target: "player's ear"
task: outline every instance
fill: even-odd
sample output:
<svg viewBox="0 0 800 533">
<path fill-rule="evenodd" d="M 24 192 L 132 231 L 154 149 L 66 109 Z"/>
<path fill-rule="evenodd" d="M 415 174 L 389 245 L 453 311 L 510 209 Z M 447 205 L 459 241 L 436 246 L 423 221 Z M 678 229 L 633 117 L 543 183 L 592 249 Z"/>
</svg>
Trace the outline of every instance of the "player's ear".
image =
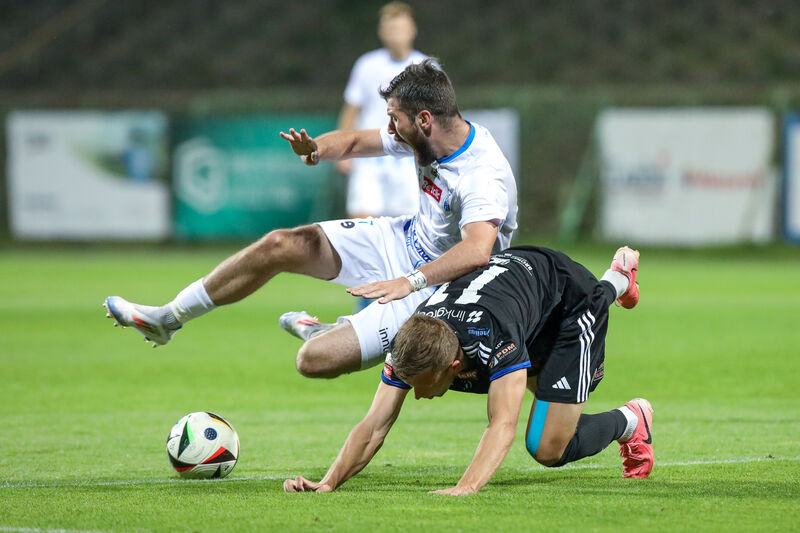
<svg viewBox="0 0 800 533">
<path fill-rule="evenodd" d="M 420 128 L 427 133 L 429 132 L 432 126 L 433 118 L 432 114 L 427 110 L 423 110 L 418 113 L 416 117 L 416 121 Z"/>
<path fill-rule="evenodd" d="M 450 363 L 449 368 L 457 373 L 461 371 L 463 364 L 460 358 L 456 358 L 455 360 Z"/>
</svg>

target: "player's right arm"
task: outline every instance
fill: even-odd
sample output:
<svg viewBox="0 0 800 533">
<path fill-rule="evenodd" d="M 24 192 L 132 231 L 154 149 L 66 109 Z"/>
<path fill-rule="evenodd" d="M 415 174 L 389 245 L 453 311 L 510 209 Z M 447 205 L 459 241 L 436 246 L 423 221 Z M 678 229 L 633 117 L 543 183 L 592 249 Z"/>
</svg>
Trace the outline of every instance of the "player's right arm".
<svg viewBox="0 0 800 533">
<path fill-rule="evenodd" d="M 377 157 L 386 155 L 383 145 L 379 129 L 370 130 L 334 131 L 327 133 L 315 138 L 311 138 L 304 129 L 297 131 L 292 127 L 288 133 L 280 132 L 280 136 L 290 143 L 292 150 L 299 156 L 306 165 L 316 165 L 320 160 L 331 161 L 337 161 L 359 157 Z"/>
<path fill-rule="evenodd" d="M 368 412 L 362 421 L 354 427 L 336 459 L 320 482 L 313 482 L 301 476 L 285 480 L 283 489 L 287 492 L 329 492 L 334 490 L 363 469 L 370 461 L 381 447 L 385 438 L 399 414 L 408 390 L 392 386 L 381 382 Z"/>
<path fill-rule="evenodd" d="M 338 130 L 343 131 L 347 131 L 355 129 L 356 122 L 361 113 L 361 108 L 362 107 L 345 102 L 340 112 L 338 122 Z M 349 174 L 352 168 L 352 160 L 342 160 L 337 162 L 337 169 L 344 174 Z"/>
</svg>

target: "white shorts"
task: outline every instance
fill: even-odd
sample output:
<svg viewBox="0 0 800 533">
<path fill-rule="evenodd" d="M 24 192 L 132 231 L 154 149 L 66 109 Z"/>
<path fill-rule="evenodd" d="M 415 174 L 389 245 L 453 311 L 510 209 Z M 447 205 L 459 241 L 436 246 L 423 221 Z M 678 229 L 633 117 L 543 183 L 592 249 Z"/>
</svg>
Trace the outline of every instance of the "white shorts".
<svg viewBox="0 0 800 533">
<path fill-rule="evenodd" d="M 420 260 L 413 251 L 407 248 L 405 240 L 405 230 L 411 217 L 382 217 L 365 219 L 328 221 L 318 223 L 341 258 L 342 267 L 338 276 L 330 281 L 349 287 L 398 278 L 410 271 Z M 339 317 L 339 322 L 349 321 L 355 330 L 361 349 L 362 369 L 373 366 L 383 361 L 385 353 L 398 330 L 422 302 L 434 292 L 435 287 L 428 287 L 401 299 L 383 305 L 375 301 L 356 314 Z"/>
<path fill-rule="evenodd" d="M 369 214 L 377 216 L 392 216 L 413 215 L 418 211 L 420 191 L 413 158 L 396 159 L 392 157 L 385 157 L 354 160 L 348 183 L 346 208 L 349 214 Z"/>
</svg>

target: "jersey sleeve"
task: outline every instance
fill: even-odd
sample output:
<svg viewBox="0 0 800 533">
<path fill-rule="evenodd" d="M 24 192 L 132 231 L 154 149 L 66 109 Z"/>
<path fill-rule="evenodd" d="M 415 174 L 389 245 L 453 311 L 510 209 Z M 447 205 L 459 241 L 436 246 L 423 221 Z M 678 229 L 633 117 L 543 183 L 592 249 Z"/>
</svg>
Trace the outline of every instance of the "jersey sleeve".
<svg viewBox="0 0 800 533">
<path fill-rule="evenodd" d="M 488 365 L 489 380 L 492 381 L 509 373 L 522 369 L 531 368 L 531 362 L 525 344 L 518 339 L 512 336 L 502 342 L 496 343 L 491 357 L 489 358 Z"/>
<path fill-rule="evenodd" d="M 388 126 L 384 126 L 380 130 L 381 139 L 383 147 L 385 153 L 399 159 L 400 158 L 413 156 L 413 149 L 407 144 L 397 141 L 388 131 Z"/>
<path fill-rule="evenodd" d="M 406 390 L 411 389 L 411 387 L 394 375 L 392 358 L 391 357 L 391 353 L 388 353 L 386 357 L 384 367 L 381 376 L 381 380 L 388 385 Z"/>
<path fill-rule="evenodd" d="M 507 192 L 503 180 L 494 176 L 500 171 L 489 167 L 482 167 L 472 171 L 469 175 L 465 176 L 459 186 L 459 194 L 461 205 L 461 217 L 459 223 L 461 229 L 468 223 L 497 220 L 501 223 L 506 219 L 509 209 Z"/>
</svg>

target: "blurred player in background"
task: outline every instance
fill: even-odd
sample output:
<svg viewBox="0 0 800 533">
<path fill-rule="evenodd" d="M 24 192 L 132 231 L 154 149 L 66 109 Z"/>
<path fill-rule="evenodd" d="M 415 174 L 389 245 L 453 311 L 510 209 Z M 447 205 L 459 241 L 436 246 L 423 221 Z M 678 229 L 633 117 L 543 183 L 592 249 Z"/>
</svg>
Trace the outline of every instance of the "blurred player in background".
<svg viewBox="0 0 800 533">
<path fill-rule="evenodd" d="M 382 7 L 379 13 L 378 36 L 385 47 L 365 53 L 354 63 L 344 95 L 345 102 L 340 114 L 338 126 L 341 130 L 362 130 L 380 128 L 386 123 L 386 102 L 379 94 L 378 90 L 383 88 L 408 65 L 423 61 L 428 56 L 412 48 L 417 31 L 411 7 L 402 2 L 391 2 Z M 414 178 L 415 172 L 414 162 L 409 158 L 399 159 L 388 157 L 381 157 L 343 160 L 337 163 L 337 168 L 343 173 L 349 175 L 346 206 L 348 217 L 356 218 L 387 216 L 412 215 L 417 212 L 419 204 L 419 188 Z"/>
<path fill-rule="evenodd" d="M 420 208 L 414 217 L 386 217 L 330 221 L 289 229 L 275 230 L 219 264 L 210 274 L 186 287 L 170 303 L 157 307 L 134 304 L 114 295 L 106 299 L 107 316 L 123 326 L 132 326 L 155 344 L 166 344 L 183 324 L 225 304 L 234 303 L 252 294 L 279 272 L 299 273 L 348 286 L 349 294 L 378 300 L 354 315 L 340 317 L 337 324 L 322 324 L 304 312 L 290 312 L 281 317 L 281 326 L 306 341 L 297 354 L 297 369 L 306 376 L 331 377 L 379 364 L 398 329 L 435 287 L 487 264 L 491 253 L 508 247 L 517 225 L 516 181 L 507 160 L 487 129 L 463 119 L 458 109 L 455 92 L 447 74 L 431 59 L 407 67 L 381 93 L 387 104 L 388 125 L 379 130 L 335 131 L 312 139 L 304 130 L 280 133 L 305 164 L 315 165 L 321 160 L 335 161 L 356 157 L 415 157 Z"/>
<path fill-rule="evenodd" d="M 286 492 L 334 490 L 370 463 L 398 416 L 408 391 L 413 387 L 416 399 L 442 396 L 447 390 L 486 394 L 489 422 L 472 461 L 457 485 L 435 492 L 457 496 L 477 492 L 491 479 L 512 445 L 526 388 L 535 393 L 526 435 L 526 448 L 538 463 L 556 468 L 598 453 L 616 440 L 620 443 L 624 477 L 648 478 L 655 461 L 651 434 L 653 409 L 646 399 L 635 398 L 616 410 L 590 415 L 582 414 L 585 401 L 604 376 L 605 338 L 608 325 L 608 306 L 617 299 L 625 309 L 637 305 L 640 291 L 636 280 L 640 254 L 627 247 L 619 248 L 600 282 L 586 269 L 560 252 L 539 247 L 516 247 L 491 257 L 489 265 L 440 287 L 399 330 L 387 359 L 379 386 L 367 415 L 352 431 L 337 458 L 319 484 L 299 476 L 284 482 Z"/>
<path fill-rule="evenodd" d="M 390 2 L 379 10 L 378 36 L 385 47 L 366 53 L 358 58 L 353 67 L 344 94 L 344 104 L 340 113 L 338 126 L 340 130 L 362 130 L 382 127 L 386 121 L 386 103 L 377 90 L 383 88 L 408 65 L 423 61 L 427 56 L 412 47 L 417 34 L 412 8 L 404 2 Z M 388 156 L 372 158 L 349 159 L 336 162 L 337 169 L 348 177 L 346 208 L 348 218 L 411 215 L 417 212 L 419 205 L 419 190 L 416 180 L 409 178 L 415 174 L 414 161 L 409 158 L 398 159 Z M 371 301 L 361 298 L 355 307 L 357 311 L 367 306 Z"/>
</svg>

